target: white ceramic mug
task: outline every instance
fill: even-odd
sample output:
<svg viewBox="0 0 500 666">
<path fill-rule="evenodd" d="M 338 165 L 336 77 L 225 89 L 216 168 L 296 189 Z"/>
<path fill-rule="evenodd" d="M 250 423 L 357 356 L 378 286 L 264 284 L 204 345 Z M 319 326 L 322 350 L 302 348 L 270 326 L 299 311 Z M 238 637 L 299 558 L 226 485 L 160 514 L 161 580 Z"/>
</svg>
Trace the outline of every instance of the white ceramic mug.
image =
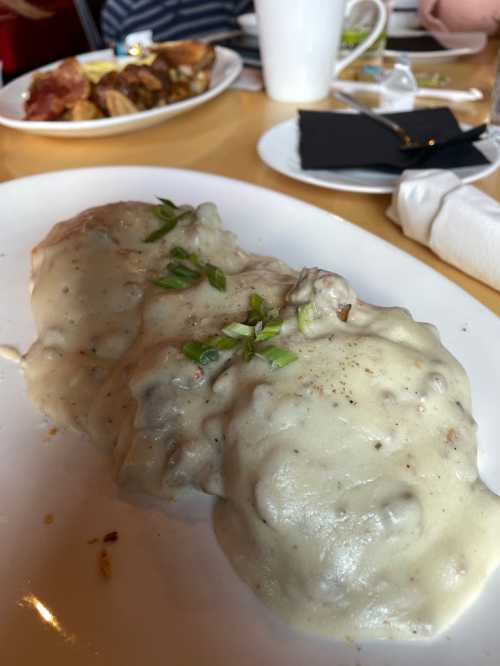
<svg viewBox="0 0 500 666">
<path fill-rule="evenodd" d="M 382 0 L 369 0 L 377 6 L 378 19 L 369 36 L 344 58 L 337 60 L 344 17 L 359 0 L 255 0 L 263 73 L 267 94 L 276 101 L 295 102 L 309 102 L 325 98 L 330 93 L 331 79 L 373 44 L 384 29 L 388 13 Z"/>
</svg>

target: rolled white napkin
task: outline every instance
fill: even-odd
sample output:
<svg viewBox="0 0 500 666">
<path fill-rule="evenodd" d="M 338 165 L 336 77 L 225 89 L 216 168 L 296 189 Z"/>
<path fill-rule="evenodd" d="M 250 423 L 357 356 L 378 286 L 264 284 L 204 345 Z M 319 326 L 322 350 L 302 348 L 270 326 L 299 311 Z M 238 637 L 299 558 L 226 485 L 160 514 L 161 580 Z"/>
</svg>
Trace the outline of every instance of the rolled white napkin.
<svg viewBox="0 0 500 666">
<path fill-rule="evenodd" d="M 429 247 L 443 260 L 500 291 L 500 203 L 472 186 L 464 184 L 453 172 L 445 170 L 408 170 L 403 173 L 398 186 L 392 196 L 392 201 L 387 213 L 388 217 L 401 227 L 405 235 Z"/>
</svg>

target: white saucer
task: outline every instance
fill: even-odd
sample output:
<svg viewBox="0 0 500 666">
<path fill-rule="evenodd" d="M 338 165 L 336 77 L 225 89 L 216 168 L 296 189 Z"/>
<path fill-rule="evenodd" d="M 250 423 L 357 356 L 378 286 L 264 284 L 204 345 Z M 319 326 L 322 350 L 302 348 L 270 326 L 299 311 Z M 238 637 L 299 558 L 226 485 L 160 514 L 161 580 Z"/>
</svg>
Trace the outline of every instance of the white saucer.
<svg viewBox="0 0 500 666">
<path fill-rule="evenodd" d="M 297 119 L 290 119 L 271 128 L 260 138 L 257 147 L 260 158 L 273 169 L 291 178 L 314 185 L 331 189 L 365 193 L 385 194 L 393 191 L 399 179 L 399 175 L 386 173 L 372 169 L 343 169 L 321 170 L 305 170 L 301 168 L 298 151 L 299 133 Z M 500 147 L 491 137 L 475 143 L 475 146 L 482 151 L 491 163 L 472 167 L 461 167 L 453 170 L 466 184 L 485 177 L 497 169 L 500 165 Z M 464 124 L 462 129 L 468 129 Z"/>
</svg>

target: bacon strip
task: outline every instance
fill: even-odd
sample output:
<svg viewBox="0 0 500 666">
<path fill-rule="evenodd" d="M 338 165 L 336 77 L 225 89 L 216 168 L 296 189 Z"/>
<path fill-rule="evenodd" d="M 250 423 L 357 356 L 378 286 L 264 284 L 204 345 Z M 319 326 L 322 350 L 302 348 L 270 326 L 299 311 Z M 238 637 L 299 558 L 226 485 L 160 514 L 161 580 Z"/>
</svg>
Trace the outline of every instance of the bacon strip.
<svg viewBox="0 0 500 666">
<path fill-rule="evenodd" d="M 74 58 L 68 58 L 59 65 L 56 69 L 49 72 L 35 74 L 30 89 L 30 94 L 25 104 L 26 120 L 56 120 L 68 109 L 72 108 L 78 101 L 89 98 L 91 91 L 91 84 L 79 62 Z"/>
</svg>

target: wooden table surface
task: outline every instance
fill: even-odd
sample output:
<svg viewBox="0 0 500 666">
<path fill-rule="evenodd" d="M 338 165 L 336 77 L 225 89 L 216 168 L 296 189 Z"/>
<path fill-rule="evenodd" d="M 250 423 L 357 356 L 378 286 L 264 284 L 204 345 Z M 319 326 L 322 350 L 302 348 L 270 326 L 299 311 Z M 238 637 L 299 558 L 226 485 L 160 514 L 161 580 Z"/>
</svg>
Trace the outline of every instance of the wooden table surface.
<svg viewBox="0 0 500 666">
<path fill-rule="evenodd" d="M 36 136 L 0 127 L 0 182 L 32 174 L 78 167 L 104 165 L 153 165 L 186 168 L 235 178 L 285 193 L 339 215 L 410 253 L 451 279 L 496 313 L 500 315 L 500 293 L 445 263 L 426 248 L 407 238 L 384 214 L 389 202 L 389 195 L 358 194 L 324 189 L 292 180 L 273 171 L 260 161 L 256 149 L 257 140 L 268 128 L 295 115 L 297 106 L 270 101 L 264 93 L 230 90 L 208 103 L 153 128 L 115 137 L 88 139 L 60 139 Z M 450 77 L 449 87 L 478 87 L 486 95 L 482 101 L 451 106 L 461 121 L 474 124 L 489 120 L 490 100 L 499 42 L 491 39 L 487 48 L 480 54 L 451 61 L 421 63 L 415 69 L 428 72 L 439 72 Z M 500 201 L 500 170 L 476 184 L 481 189 Z M 333 98 L 313 105 L 300 105 L 309 108 L 330 108 L 336 105 Z M 437 103 L 426 100 L 421 102 L 428 105 Z"/>
</svg>

